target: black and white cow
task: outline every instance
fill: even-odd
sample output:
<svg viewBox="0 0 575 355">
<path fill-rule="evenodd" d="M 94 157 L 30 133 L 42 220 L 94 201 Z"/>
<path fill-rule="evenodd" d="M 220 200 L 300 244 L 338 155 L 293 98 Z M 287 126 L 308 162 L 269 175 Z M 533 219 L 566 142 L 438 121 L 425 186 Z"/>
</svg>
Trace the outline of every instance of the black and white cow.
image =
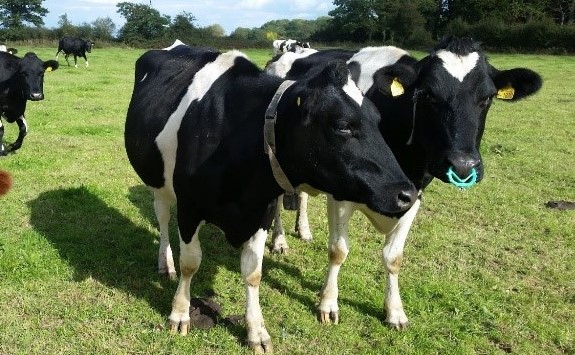
<svg viewBox="0 0 575 355">
<path fill-rule="evenodd" d="M 77 68 L 77 57 L 81 57 L 85 59 L 85 63 L 86 69 L 89 65 L 86 55 L 86 52 L 91 54 L 91 50 L 94 43 L 89 40 L 85 40 L 80 38 L 64 37 L 59 40 L 58 49 L 56 55 L 56 60 L 58 60 L 59 54 L 62 51 L 65 55 L 65 59 L 69 67 L 70 65 L 68 58 L 71 53 L 74 58 L 75 67 Z"/>
<path fill-rule="evenodd" d="M 16 55 L 18 51 L 16 48 L 8 47 L 4 44 L 0 44 L 0 52 L 5 52 Z"/>
<path fill-rule="evenodd" d="M 306 76 L 311 70 L 324 65 L 325 60 L 346 59 L 354 80 L 360 89 L 378 108 L 382 116 L 380 130 L 406 174 L 419 190 L 423 191 L 434 177 L 464 189 L 482 180 L 484 168 L 479 149 L 489 108 L 496 97 L 513 102 L 537 92 L 543 83 L 540 76 L 531 70 L 522 68 L 499 70 L 490 65 L 477 42 L 467 38 L 447 37 L 430 54 L 418 61 L 403 50 L 395 47 L 370 47 L 357 51 L 334 50 L 318 52 L 291 62 L 289 57 L 269 69 L 270 73 L 281 69 L 282 77 L 295 79 Z M 397 329 L 405 328 L 409 320 L 405 314 L 399 292 L 398 277 L 405 241 L 420 204 L 419 199 L 408 212 L 398 219 L 383 216 L 369 219 L 377 230 L 386 235 L 383 260 L 387 273 L 385 300 L 386 322 Z M 347 224 L 354 210 L 358 208 L 354 202 L 335 201 L 328 196 L 329 246 L 348 245 Z M 319 308 L 323 323 L 338 319 L 337 286 L 338 271 L 348 252 L 346 247 L 341 258 L 331 263 L 321 295 Z M 281 223 L 276 221 L 273 250 L 280 251 L 288 248 Z M 304 209 L 298 213 L 297 227 L 302 238 L 312 239 Z"/>
<path fill-rule="evenodd" d="M 273 45 L 274 55 L 290 52 L 298 52 L 302 50 L 311 48 L 309 42 L 304 42 L 296 40 L 290 39 L 285 40 L 274 40 Z"/>
<path fill-rule="evenodd" d="M 169 318 L 172 332 L 187 333 L 189 324 L 190 288 L 191 279 L 198 269 L 202 258 L 198 231 L 204 222 L 218 226 L 232 245 L 243 248 L 241 256 L 241 273 L 246 285 L 246 321 L 248 344 L 256 351 L 271 351 L 271 344 L 259 304 L 259 288 L 266 237 L 273 218 L 276 197 L 291 185 L 313 191 L 326 193 L 338 200 L 351 200 L 374 216 L 400 216 L 417 200 L 417 191 L 401 170 L 378 130 L 379 114 L 371 102 L 365 99 L 351 79 L 345 61 L 335 61 L 303 79 L 292 82 L 265 73 L 238 51 L 222 53 L 211 49 L 188 47 L 177 40 L 171 47 L 147 52 L 136 61 L 134 89 L 125 124 L 125 142 L 128 158 L 140 178 L 153 190 L 155 212 L 159 222 L 161 239 L 159 266 L 161 272 L 175 273 L 168 234 L 169 212 L 171 204 L 177 203 L 177 216 L 180 239 L 180 278 Z M 264 140 L 268 154 L 264 154 Z"/>
<path fill-rule="evenodd" d="M 11 152 L 15 151 L 21 147 L 23 140 L 28 131 L 26 120 L 24 114 L 28 100 L 33 101 L 39 101 L 44 99 L 43 86 L 45 72 L 58 69 L 58 62 L 53 60 L 49 60 L 45 62 L 40 59 L 33 53 L 27 53 L 22 59 L 7 52 L 0 52 L 0 67 L 4 69 L 0 71 L 0 156 L 4 156 Z M 16 122 L 19 128 L 19 133 L 17 139 L 13 144 L 5 146 L 3 143 L 3 138 L 5 129 L 2 123 L 2 118 L 11 123 Z"/>
</svg>

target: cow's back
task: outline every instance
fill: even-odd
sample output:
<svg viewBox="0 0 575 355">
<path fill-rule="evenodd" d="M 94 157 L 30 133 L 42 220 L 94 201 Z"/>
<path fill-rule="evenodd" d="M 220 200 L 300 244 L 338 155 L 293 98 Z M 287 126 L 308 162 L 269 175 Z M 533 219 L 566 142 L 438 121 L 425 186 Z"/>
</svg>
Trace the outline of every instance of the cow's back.
<svg viewBox="0 0 575 355">
<path fill-rule="evenodd" d="M 155 140 L 163 129 L 185 94 L 196 73 L 207 63 L 214 60 L 219 54 L 215 51 L 191 49 L 187 52 L 157 50 L 149 51 L 136 61 L 134 89 L 127 116 L 125 127 L 125 138 L 126 150 L 131 163 L 138 174 L 147 185 L 154 187 L 162 187 L 164 183 L 164 162 Z"/>
</svg>

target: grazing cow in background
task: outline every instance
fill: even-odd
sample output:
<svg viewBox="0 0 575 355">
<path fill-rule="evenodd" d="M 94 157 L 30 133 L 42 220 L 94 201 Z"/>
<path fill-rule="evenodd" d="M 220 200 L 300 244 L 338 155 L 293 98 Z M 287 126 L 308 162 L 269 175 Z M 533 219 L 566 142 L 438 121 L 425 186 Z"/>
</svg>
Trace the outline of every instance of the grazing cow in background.
<svg viewBox="0 0 575 355">
<path fill-rule="evenodd" d="M 540 75 L 528 69 L 518 68 L 507 70 L 498 70 L 489 63 L 478 42 L 465 38 L 447 37 L 426 57 L 418 61 L 403 50 L 395 47 L 369 47 L 356 52 L 339 50 L 322 51 L 294 61 L 284 77 L 294 79 L 306 76 L 309 72 L 325 65 L 325 61 L 337 58 L 347 60 L 354 80 L 360 89 L 378 108 L 382 116 L 380 131 L 406 174 L 419 190 L 423 191 L 434 178 L 461 188 L 467 188 L 482 180 L 484 168 L 479 149 L 488 111 L 494 98 L 514 102 L 537 92 L 543 84 Z M 405 314 L 399 292 L 398 277 L 405 241 L 420 204 L 419 200 L 398 222 L 385 216 L 370 220 L 377 230 L 386 235 L 383 257 L 384 265 L 387 271 L 385 307 L 387 323 L 398 329 L 405 328 L 409 320 Z M 347 244 L 347 222 L 358 205 L 352 202 L 337 201 L 328 197 L 328 211 L 330 247 L 338 243 Z M 347 254 L 339 259 L 340 263 L 330 266 L 322 291 L 319 309 L 323 323 L 338 319 L 337 280 L 339 269 Z M 274 238 L 274 250 L 281 251 L 288 247 L 281 230 Z M 312 239 L 308 227 L 307 231 L 300 231 L 300 235 Z M 298 228 L 306 223 L 297 223 Z"/>
<path fill-rule="evenodd" d="M 265 326 L 259 303 L 259 290 L 266 236 L 272 222 L 276 198 L 286 189 L 305 186 L 308 191 L 323 192 L 338 200 L 352 200 L 373 215 L 401 216 L 417 199 L 417 191 L 401 170 L 377 129 L 380 116 L 371 102 L 365 99 L 351 79 L 344 61 L 335 61 L 305 78 L 291 82 L 265 73 L 238 51 L 222 53 L 211 49 L 189 47 L 177 40 L 171 47 L 147 52 L 136 61 L 134 90 L 128 110 L 125 128 L 125 144 L 128 157 L 139 177 L 153 190 L 155 211 L 161 229 L 160 270 L 175 273 L 168 234 L 170 204 L 176 203 L 180 245 L 180 278 L 170 314 L 171 330 L 186 335 L 189 326 L 190 283 L 202 260 L 198 229 L 206 222 L 218 226 L 234 247 L 244 246 L 241 256 L 241 274 L 245 282 L 247 302 L 245 315 L 248 343 L 254 351 L 271 351 L 271 340 Z M 337 247 L 331 251 L 336 259 L 340 251 Z"/>
<path fill-rule="evenodd" d="M 310 47 L 309 42 L 303 42 L 291 39 L 285 40 L 274 40 L 273 42 L 274 56 L 282 53 L 293 52 L 298 52 L 304 49 L 309 49 Z"/>
<path fill-rule="evenodd" d="M 12 180 L 11 176 L 8 172 L 1 170 L 0 171 L 0 196 L 2 196 L 6 194 L 11 187 L 12 185 Z"/>
<path fill-rule="evenodd" d="M 6 52 L 14 55 L 17 54 L 18 50 L 15 48 L 10 48 L 8 47 L 4 44 L 0 44 L 0 52 Z"/>
<path fill-rule="evenodd" d="M 57 61 L 60 52 L 64 52 L 65 56 L 65 59 L 69 67 L 70 65 L 68 58 L 71 53 L 74 58 L 74 65 L 77 69 L 77 57 L 82 57 L 85 59 L 85 63 L 86 69 L 89 65 L 86 55 L 86 52 L 91 54 L 91 50 L 94 43 L 88 40 L 84 40 L 80 38 L 65 37 L 60 39 L 56 56 Z"/>
<path fill-rule="evenodd" d="M 0 156 L 4 156 L 11 152 L 15 151 L 21 147 L 23 140 L 27 133 L 28 129 L 24 114 L 27 101 L 39 101 L 44 99 L 43 86 L 45 71 L 57 70 L 58 66 L 58 62 L 53 60 L 49 60 L 45 62 L 40 59 L 34 53 L 28 52 L 22 59 L 11 54 L 4 52 L 0 52 L 0 65 L 4 70 L 0 71 Z M 2 124 L 2 118 L 5 118 L 7 122 L 11 123 L 16 122 L 19 128 L 19 133 L 17 139 L 13 144 L 7 146 L 3 145 L 4 127 Z"/>
</svg>

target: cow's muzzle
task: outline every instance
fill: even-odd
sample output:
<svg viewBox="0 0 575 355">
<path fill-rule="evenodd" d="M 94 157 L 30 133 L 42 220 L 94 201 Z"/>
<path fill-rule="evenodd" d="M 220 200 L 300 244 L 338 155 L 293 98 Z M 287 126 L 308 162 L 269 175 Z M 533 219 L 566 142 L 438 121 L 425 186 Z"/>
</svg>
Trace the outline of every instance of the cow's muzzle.
<svg viewBox="0 0 575 355">
<path fill-rule="evenodd" d="M 448 156 L 448 169 L 445 171 L 446 181 L 460 188 L 469 188 L 479 181 L 482 177 L 481 162 L 480 158 L 470 156 L 463 154 L 453 154 Z"/>
<path fill-rule="evenodd" d="M 29 100 L 34 101 L 39 101 L 44 99 L 44 94 L 42 93 L 31 93 L 29 97 Z"/>
</svg>

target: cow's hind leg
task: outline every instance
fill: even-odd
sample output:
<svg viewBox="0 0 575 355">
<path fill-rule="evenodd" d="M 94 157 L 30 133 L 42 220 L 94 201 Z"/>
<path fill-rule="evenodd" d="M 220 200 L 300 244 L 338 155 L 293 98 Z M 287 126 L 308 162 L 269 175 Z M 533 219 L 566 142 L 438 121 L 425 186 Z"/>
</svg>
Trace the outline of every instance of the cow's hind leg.
<svg viewBox="0 0 575 355">
<path fill-rule="evenodd" d="M 305 241 L 312 241 L 312 234 L 310 230 L 307 210 L 308 200 L 309 195 L 305 192 L 302 191 L 298 193 L 298 208 L 296 218 L 296 231 L 301 239 Z"/>
<path fill-rule="evenodd" d="M 177 277 L 170 243 L 169 234 L 170 211 L 170 207 L 174 204 L 175 200 L 167 188 L 153 189 L 154 197 L 154 211 L 159 224 L 160 234 L 160 245 L 158 255 L 158 273 L 166 275 L 171 279 L 175 279 Z"/>
<path fill-rule="evenodd" d="M 262 264 L 267 234 L 266 230 L 261 229 L 244 244 L 241 256 L 241 273 L 246 285 L 246 312 L 245 316 L 247 332 L 247 338 L 248 344 L 254 353 L 271 352 L 273 351 L 270 337 L 265 326 L 263 317 L 259 301 L 259 290 L 262 274 Z"/>
<path fill-rule="evenodd" d="M 182 233 L 186 233 L 186 228 L 180 228 L 180 277 L 178 286 L 172 304 L 172 310 L 169 317 L 170 325 L 170 331 L 173 333 L 178 333 L 178 329 L 181 335 L 185 335 L 188 333 L 190 322 L 189 307 L 190 309 L 190 287 L 192 278 L 199 268 L 202 258 L 202 252 L 199 237 L 199 231 L 203 223 L 199 223 L 189 243 L 185 243 L 182 238 Z"/>
<path fill-rule="evenodd" d="M 74 67 L 77 68 L 78 68 L 77 63 L 77 57 L 74 53 L 73 57 L 74 55 Z"/>
<path fill-rule="evenodd" d="M 329 262 L 326 278 L 320 294 L 320 303 L 318 308 L 320 313 L 320 321 L 324 324 L 328 324 L 332 322 L 336 325 L 339 321 L 338 292 L 338 277 L 339 271 L 349 252 L 348 222 L 354 210 L 355 205 L 351 202 L 343 201 L 336 201 L 332 196 L 328 195 L 328 214 L 329 236 L 328 254 Z"/>
<path fill-rule="evenodd" d="M 64 57 L 68 65 L 69 66 L 70 66 L 69 59 L 68 61 L 69 54 L 65 54 L 65 56 Z"/>
<path fill-rule="evenodd" d="M 27 135 L 28 131 L 28 126 L 26 120 L 23 115 L 20 118 L 16 119 L 15 123 L 16 122 L 18 126 L 19 131 L 18 136 L 15 142 L 10 145 L 9 148 L 10 151 L 15 151 L 21 148 L 24 138 Z"/>
<path fill-rule="evenodd" d="M 281 217 L 281 213 L 283 202 L 283 195 L 280 195 L 277 199 L 277 205 L 275 211 L 272 233 L 272 252 L 275 253 L 286 254 L 289 248 L 286 238 L 284 229 L 282 223 Z"/>
<path fill-rule="evenodd" d="M 3 138 L 5 130 L 1 118 L 0 121 L 0 156 L 4 156 L 7 155 L 8 152 L 3 143 Z"/>
</svg>

